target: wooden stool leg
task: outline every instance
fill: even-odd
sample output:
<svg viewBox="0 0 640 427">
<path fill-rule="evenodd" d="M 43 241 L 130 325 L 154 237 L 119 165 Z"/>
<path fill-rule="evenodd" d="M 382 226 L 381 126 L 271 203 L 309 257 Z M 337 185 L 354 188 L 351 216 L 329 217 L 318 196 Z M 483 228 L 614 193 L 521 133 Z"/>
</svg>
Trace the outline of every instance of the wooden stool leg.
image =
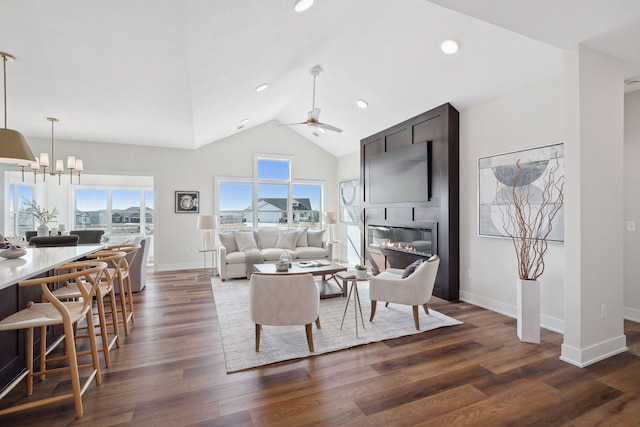
<svg viewBox="0 0 640 427">
<path fill-rule="evenodd" d="M 109 295 L 110 303 L 111 325 L 113 329 L 115 335 L 115 339 L 116 347 L 120 347 L 119 332 L 119 328 L 117 312 L 117 307 L 115 295 L 115 290 L 112 288 Z"/>
<path fill-rule="evenodd" d="M 95 326 L 93 320 L 93 314 L 91 310 L 89 310 L 86 315 L 86 321 L 89 328 L 89 341 L 91 350 L 92 362 L 93 367 L 95 372 L 95 376 L 96 384 L 99 385 L 101 384 L 101 377 L 100 370 L 99 359 L 96 340 L 95 330 Z"/>
<path fill-rule="evenodd" d="M 106 320 L 104 304 L 102 297 L 99 294 L 96 299 L 96 303 L 98 312 L 99 324 L 100 330 L 100 334 L 102 345 L 102 351 L 104 355 L 105 364 L 106 368 L 110 366 L 109 343 L 108 330 Z"/>
<path fill-rule="evenodd" d="M 69 371 L 70 373 L 76 412 L 77 417 L 83 417 L 83 411 L 79 372 L 78 363 L 75 345 L 75 339 L 73 333 L 73 327 L 69 324 L 64 324 L 64 332 L 65 336 L 64 340 L 66 353 L 68 354 Z"/>
<path fill-rule="evenodd" d="M 42 326 L 40 329 L 40 336 L 39 349 L 40 355 L 39 368 L 39 372 L 44 372 L 46 369 L 46 360 L 47 356 L 46 351 L 46 338 L 47 326 Z M 40 381 L 45 381 L 45 375 L 40 375 L 39 377 Z"/>
<path fill-rule="evenodd" d="M 129 335 L 129 327 L 127 319 L 128 317 L 127 311 L 126 296 L 124 286 L 124 284 L 122 279 L 119 275 L 118 280 L 118 287 L 120 304 L 124 327 L 125 335 Z"/>
<path fill-rule="evenodd" d="M 31 396 L 33 392 L 33 335 L 34 331 L 32 327 L 26 330 L 26 360 L 25 358 L 27 373 L 27 395 Z"/>
<path fill-rule="evenodd" d="M 131 284 L 130 275 L 128 274 L 126 278 L 126 288 L 127 296 L 129 303 L 129 318 L 131 319 L 131 323 L 135 321 L 135 317 L 133 299 L 133 294 Z"/>
</svg>

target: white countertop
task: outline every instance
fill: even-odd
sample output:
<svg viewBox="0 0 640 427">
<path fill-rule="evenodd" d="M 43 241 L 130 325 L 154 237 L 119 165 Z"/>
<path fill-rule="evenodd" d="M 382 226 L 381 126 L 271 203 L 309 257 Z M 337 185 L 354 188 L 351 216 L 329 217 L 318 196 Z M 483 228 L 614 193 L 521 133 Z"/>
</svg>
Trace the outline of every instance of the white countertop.
<svg viewBox="0 0 640 427">
<path fill-rule="evenodd" d="M 8 259 L 0 258 L 0 290 L 18 283 L 19 281 L 28 279 L 49 270 L 58 265 L 76 260 L 90 253 L 94 252 L 103 248 L 103 245 L 80 245 L 76 246 L 54 247 L 44 247 L 40 248 L 30 247 L 25 248 L 28 253 L 22 257 L 14 259 Z"/>
</svg>

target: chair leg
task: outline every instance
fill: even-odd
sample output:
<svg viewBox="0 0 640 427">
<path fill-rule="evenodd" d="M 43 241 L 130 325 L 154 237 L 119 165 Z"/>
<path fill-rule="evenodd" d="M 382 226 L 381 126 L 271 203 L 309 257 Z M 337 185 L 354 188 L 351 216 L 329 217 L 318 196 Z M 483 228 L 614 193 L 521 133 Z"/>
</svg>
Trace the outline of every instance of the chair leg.
<svg viewBox="0 0 640 427">
<path fill-rule="evenodd" d="M 119 332 L 119 326 L 118 321 L 117 308 L 114 288 L 112 288 L 109 297 L 109 302 L 111 313 L 111 319 L 112 323 L 111 324 L 114 332 L 115 338 L 115 344 L 118 349 L 120 347 Z"/>
<path fill-rule="evenodd" d="M 69 370 L 70 374 L 76 411 L 76 415 L 78 418 L 83 416 L 83 409 L 79 374 L 79 370 L 75 344 L 75 339 L 73 333 L 73 326 L 69 324 L 64 324 L 64 332 L 65 336 L 64 340 L 65 344 L 65 349 L 68 355 Z"/>
<path fill-rule="evenodd" d="M 103 299 L 100 294 L 96 299 L 96 304 L 98 313 L 100 332 L 100 336 L 102 344 L 102 351 L 104 356 L 105 366 L 108 367 L 110 366 L 109 343 L 108 330 Z"/>
<path fill-rule="evenodd" d="M 127 274 L 126 281 L 126 288 L 127 296 L 129 303 L 129 311 L 130 309 L 129 317 L 131 322 L 135 322 L 135 317 L 133 301 L 133 295 L 130 276 L 131 275 Z"/>
<path fill-rule="evenodd" d="M 39 345 L 40 349 L 40 353 L 39 372 L 44 372 L 46 369 L 46 362 L 47 354 L 46 343 L 47 339 L 46 338 L 47 326 L 41 326 L 40 329 L 40 341 Z M 45 375 L 40 375 L 39 377 L 40 381 L 45 381 Z"/>
<path fill-rule="evenodd" d="M 310 352 L 314 352 L 313 338 L 312 335 L 312 323 L 306 325 L 305 326 L 307 341 Z"/>
<path fill-rule="evenodd" d="M 322 329 L 321 328 L 320 320 L 319 315 L 315 322 L 318 329 Z"/>
<path fill-rule="evenodd" d="M 33 392 L 33 335 L 34 331 L 33 328 L 28 328 L 26 331 L 26 357 L 27 381 L 27 395 L 31 396 Z"/>
<path fill-rule="evenodd" d="M 118 288 L 121 311 L 124 327 L 125 335 L 129 336 L 129 329 L 128 318 L 126 298 L 124 283 L 122 277 L 118 277 Z"/>
<path fill-rule="evenodd" d="M 414 323 L 416 328 L 416 330 L 420 330 L 419 327 L 418 307 L 417 305 L 413 305 L 415 306 L 412 306 L 413 310 Z"/>
<path fill-rule="evenodd" d="M 370 323 L 373 319 L 375 314 L 377 302 L 373 300 L 371 302 L 371 306 Z"/>
<path fill-rule="evenodd" d="M 424 310 L 427 315 L 429 315 L 429 312 L 427 303 L 426 302 L 423 306 Z"/>
<path fill-rule="evenodd" d="M 385 307 L 386 309 L 389 305 L 389 302 L 385 302 Z"/>
<path fill-rule="evenodd" d="M 255 352 L 259 352 L 260 342 L 261 325 L 257 324 L 255 326 Z"/>
</svg>

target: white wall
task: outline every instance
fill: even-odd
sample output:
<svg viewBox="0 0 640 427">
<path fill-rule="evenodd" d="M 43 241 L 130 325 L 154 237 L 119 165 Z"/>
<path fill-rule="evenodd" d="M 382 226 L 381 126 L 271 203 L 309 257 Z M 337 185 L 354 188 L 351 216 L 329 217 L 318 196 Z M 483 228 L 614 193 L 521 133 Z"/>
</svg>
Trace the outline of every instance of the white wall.
<svg viewBox="0 0 640 427">
<path fill-rule="evenodd" d="M 200 248 L 202 239 L 201 231 L 196 229 L 196 214 L 174 214 L 174 192 L 178 190 L 187 191 L 200 191 L 200 213 L 213 213 L 215 209 L 216 193 L 214 186 L 214 176 L 237 177 L 252 177 L 254 169 L 254 153 L 292 156 L 292 174 L 295 179 L 326 181 L 325 210 L 337 210 L 337 158 L 286 127 L 277 126 L 277 122 L 271 121 L 196 150 L 184 150 L 126 145 L 71 141 L 56 138 L 56 152 L 61 159 L 72 153 L 83 160 L 86 173 L 128 174 L 155 176 L 155 228 L 156 270 L 202 268 L 202 257 L 195 251 Z M 28 138 L 33 153 L 50 150 L 50 141 Z M 0 171 L 16 169 L 11 165 L 1 165 Z M 188 255 L 184 253 L 185 248 L 190 250 Z"/>
<path fill-rule="evenodd" d="M 510 239 L 479 237 L 477 233 L 478 206 L 477 201 L 477 159 L 480 157 L 563 142 L 564 120 L 563 81 L 558 78 L 461 112 L 460 118 L 460 295 L 462 300 L 515 317 L 516 313 L 516 288 L 517 272 L 515 251 Z M 564 248 L 562 243 L 551 243 L 545 259 L 546 269 L 540 279 L 541 293 L 541 323 L 543 327 L 557 331 L 563 331 L 564 261 Z"/>
<path fill-rule="evenodd" d="M 640 323 L 640 261 L 640 228 L 640 180 L 640 169 L 638 165 L 640 161 L 640 90 L 626 95 L 624 109 L 624 149 L 625 153 L 624 168 L 624 191 L 625 195 L 624 214 L 624 221 L 636 221 L 636 232 L 625 232 L 624 239 L 624 317 Z"/>
</svg>

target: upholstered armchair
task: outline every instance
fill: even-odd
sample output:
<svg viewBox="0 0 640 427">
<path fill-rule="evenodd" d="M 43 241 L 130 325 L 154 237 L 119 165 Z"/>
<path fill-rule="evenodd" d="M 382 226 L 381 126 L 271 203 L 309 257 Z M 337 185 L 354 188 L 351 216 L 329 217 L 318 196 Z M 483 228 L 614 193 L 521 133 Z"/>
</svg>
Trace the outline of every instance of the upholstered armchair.
<svg viewBox="0 0 640 427">
<path fill-rule="evenodd" d="M 314 352 L 312 333 L 312 323 L 316 321 L 316 326 L 320 329 L 319 312 L 319 291 L 310 273 L 285 275 L 275 274 L 265 274 L 255 273 L 251 275 L 249 304 L 251 319 L 255 324 L 255 351 L 259 352 L 261 329 L 263 325 L 280 326 L 305 325 L 306 334 L 309 351 Z"/>
<path fill-rule="evenodd" d="M 417 266 L 414 272 L 403 279 L 404 270 L 390 268 L 376 276 L 370 280 L 369 290 L 371 303 L 371 310 L 370 321 L 373 321 L 376 309 L 377 301 L 383 301 L 387 303 L 395 303 L 413 306 L 413 313 L 415 328 L 419 330 L 418 306 L 422 305 L 426 314 L 429 314 L 427 303 L 431 298 L 440 261 L 438 256 L 434 255 L 426 261 Z"/>
</svg>

